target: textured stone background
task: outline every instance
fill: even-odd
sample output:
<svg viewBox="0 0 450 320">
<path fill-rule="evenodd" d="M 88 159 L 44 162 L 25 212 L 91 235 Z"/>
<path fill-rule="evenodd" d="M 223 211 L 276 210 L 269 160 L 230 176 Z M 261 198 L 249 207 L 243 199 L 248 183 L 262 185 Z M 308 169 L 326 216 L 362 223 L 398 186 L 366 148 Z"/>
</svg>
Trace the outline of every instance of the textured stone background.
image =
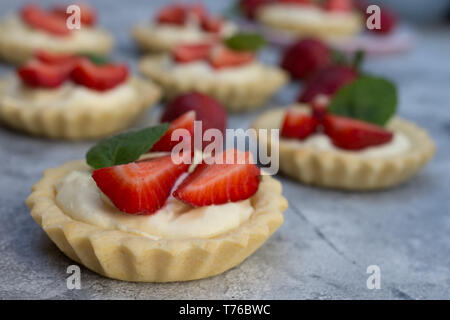
<svg viewBox="0 0 450 320">
<path fill-rule="evenodd" d="M 257 299 L 369 299 L 376 298 L 401 299 L 450 298 L 450 215 L 449 194 L 450 184 L 449 139 L 450 133 L 450 64 L 448 60 L 450 50 L 449 25 L 418 30 L 417 46 L 410 53 L 383 58 L 371 59 L 365 67 L 369 70 L 390 77 L 398 83 L 401 97 L 400 114 L 426 128 L 437 142 L 438 150 L 434 160 L 416 177 L 407 183 L 387 191 L 371 193 L 353 193 L 325 190 L 303 186 L 287 179 L 281 178 L 290 207 L 285 213 L 285 223 L 263 247 L 238 267 L 214 278 L 184 283 L 160 284 L 135 284 L 106 279 L 82 268 L 82 289 L 70 291 L 66 287 L 66 267 L 73 263 L 61 253 L 32 219 L 24 202 L 32 185 L 39 179 L 43 170 L 75 158 L 81 158 L 93 142 L 77 143 L 54 142 L 31 137 L 0 127 L 0 298 L 53 299 L 94 299 L 117 298 L 131 299 L 228 298 Z M 138 21 L 145 21 L 162 1 L 105 1 L 92 1 L 101 11 L 100 23 L 112 31 L 118 39 L 118 45 L 113 57 L 126 60 L 134 66 L 138 55 L 128 34 L 131 26 Z M 367 290 L 366 285 L 366 267 L 373 264 L 381 267 L 381 290 Z M 229 116 L 230 127 L 246 127 L 257 113 Z M 293 86 L 285 89 L 270 104 L 274 105 L 292 102 L 297 89 Z M 19 6 L 23 2 L 1 0 L 0 11 L 2 15 Z M 217 10 L 227 5 L 226 1 L 207 1 L 208 6 Z M 136 125 L 147 125 L 153 117 L 150 113 Z M 266 52 L 265 57 L 273 60 L 274 52 Z M 1 66 L 1 74 L 8 71 L 7 66 Z"/>
</svg>

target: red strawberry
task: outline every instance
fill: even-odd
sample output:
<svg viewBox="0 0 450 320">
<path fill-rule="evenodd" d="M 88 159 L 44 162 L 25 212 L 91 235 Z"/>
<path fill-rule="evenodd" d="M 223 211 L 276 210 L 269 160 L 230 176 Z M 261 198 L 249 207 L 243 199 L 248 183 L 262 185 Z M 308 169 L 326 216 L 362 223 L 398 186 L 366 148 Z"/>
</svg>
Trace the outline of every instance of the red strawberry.
<svg viewBox="0 0 450 320">
<path fill-rule="evenodd" d="M 260 180 L 260 169 L 254 164 L 250 163 L 250 156 L 249 152 L 244 152 L 233 149 L 229 149 L 222 154 L 223 160 L 229 156 L 235 159 L 244 158 L 246 163 L 240 164 L 236 161 L 232 164 L 215 164 L 211 164 L 203 163 L 198 165 L 192 174 L 189 175 L 178 187 L 173 193 L 174 197 L 188 204 L 195 206 L 200 206 L 217 205 L 244 200 L 249 198 L 257 192 Z"/>
<path fill-rule="evenodd" d="M 254 60 L 254 55 L 252 52 L 242 51 L 234 51 L 222 46 L 221 47 L 217 47 L 212 50 L 209 57 L 209 61 L 212 67 L 217 69 L 236 66 L 246 64 Z"/>
<path fill-rule="evenodd" d="M 22 8 L 21 12 L 21 16 L 24 22 L 34 28 L 42 30 L 57 36 L 66 36 L 71 34 L 71 30 L 67 28 L 66 20 L 57 15 L 49 13 L 43 10 L 37 5 L 32 4 L 28 4 Z"/>
<path fill-rule="evenodd" d="M 34 57 L 38 60 L 46 64 L 57 66 L 67 69 L 67 73 L 69 76 L 81 58 L 75 55 L 65 54 L 56 54 L 41 50 L 39 50 L 34 53 Z"/>
<path fill-rule="evenodd" d="M 93 26 L 96 24 L 97 20 L 97 16 L 96 12 L 93 8 L 86 4 L 77 4 L 80 8 L 81 13 L 80 18 L 81 24 L 84 26 Z M 59 5 L 54 5 L 50 12 L 61 17 L 65 19 L 67 19 L 71 14 L 67 13 L 67 6 Z"/>
<path fill-rule="evenodd" d="M 312 108 L 313 117 L 318 120 L 319 123 L 322 123 L 326 116 L 328 111 L 327 110 L 328 105 L 330 100 L 328 96 L 324 95 L 318 95 L 312 102 L 311 106 Z"/>
<path fill-rule="evenodd" d="M 203 30 L 209 32 L 216 33 L 220 32 L 221 29 L 223 24 L 223 20 L 221 18 L 217 17 L 204 17 L 201 21 L 201 26 Z"/>
<path fill-rule="evenodd" d="M 182 173 L 186 172 L 190 164 L 174 164 L 170 155 L 163 157 L 110 167 L 98 169 L 93 172 L 92 176 L 98 187 L 111 201 L 120 211 L 131 214 L 137 214 L 148 215 L 156 212 L 164 205 L 175 183 Z"/>
<path fill-rule="evenodd" d="M 384 144 L 392 140 L 393 136 L 392 132 L 390 132 L 381 127 L 362 121 L 345 117 L 333 115 L 326 115 L 324 122 L 324 131 L 331 139 L 334 145 L 343 149 L 354 150 L 358 150 L 373 146 Z"/>
<path fill-rule="evenodd" d="M 283 123 L 281 131 L 281 136 L 288 138 L 293 138 L 302 140 L 306 138 L 317 130 L 318 120 L 310 114 L 306 113 L 301 110 L 291 108 L 286 112 Z"/>
<path fill-rule="evenodd" d="M 331 53 L 329 48 L 320 40 L 311 38 L 307 38 L 295 43 L 285 51 L 281 64 L 282 68 L 289 72 L 292 77 L 302 79 L 307 77 L 329 64 L 331 60 Z"/>
<path fill-rule="evenodd" d="M 209 55 L 212 45 L 208 43 L 201 43 L 197 44 L 190 44 L 180 45 L 175 48 L 173 52 L 173 56 L 175 60 L 180 63 L 186 63 L 198 60 L 206 59 Z"/>
<path fill-rule="evenodd" d="M 202 128 L 203 132 L 209 129 L 219 129 L 224 135 L 225 133 L 227 119 L 227 115 L 223 106 L 216 100 L 204 94 L 196 92 L 191 92 L 179 96 L 165 106 L 165 110 L 161 118 L 161 122 L 168 122 L 172 121 L 188 111 L 195 111 L 195 119 L 202 122 Z M 203 149 L 212 142 L 209 141 L 203 141 Z"/>
<path fill-rule="evenodd" d="M 298 100 L 299 102 L 308 103 L 312 102 L 317 95 L 322 94 L 329 96 L 331 96 L 339 89 L 343 86 L 355 80 L 358 76 L 357 71 L 353 68 L 348 66 L 342 65 L 331 65 L 317 72 L 310 80 L 306 85 L 303 91 Z"/>
<path fill-rule="evenodd" d="M 45 63 L 50 64 L 57 64 L 55 65 L 63 64 L 67 64 L 79 61 L 79 57 L 75 55 L 69 54 L 59 54 L 46 51 L 42 50 L 38 50 L 34 52 L 34 57 L 39 60 Z"/>
<path fill-rule="evenodd" d="M 392 11 L 384 7 L 380 9 L 380 29 L 373 29 L 370 31 L 380 34 L 387 34 L 394 30 L 397 24 L 397 18 L 396 14 Z"/>
<path fill-rule="evenodd" d="M 64 66 L 46 64 L 40 61 L 32 60 L 19 68 L 17 71 L 19 76 L 26 85 L 33 87 L 42 87 L 53 88 L 58 87 L 65 81 L 69 78 L 70 71 L 71 70 Z"/>
<path fill-rule="evenodd" d="M 175 130 L 180 129 L 186 129 L 191 137 L 191 142 L 193 146 L 194 128 L 194 123 L 196 116 L 195 111 L 189 111 L 172 121 L 168 130 L 160 140 L 153 145 L 151 151 L 160 151 L 169 152 L 179 143 L 183 140 L 183 136 L 178 140 L 172 141 L 172 134 Z"/>
<path fill-rule="evenodd" d="M 325 9 L 329 11 L 344 12 L 348 12 L 352 10 L 353 8 L 353 4 L 352 0 L 327 0 L 325 4 Z"/>
<path fill-rule="evenodd" d="M 256 18 L 256 14 L 259 8 L 273 1 L 269 0 L 241 0 L 239 4 L 240 7 L 243 12 L 247 17 L 247 18 L 252 19 Z"/>
<path fill-rule="evenodd" d="M 72 72 L 72 80 L 79 84 L 95 90 L 102 91 L 109 90 L 122 83 L 128 78 L 128 67 L 124 64 L 96 65 L 87 59 L 81 59 Z"/>
<path fill-rule="evenodd" d="M 156 20 L 160 23 L 174 24 L 178 25 L 182 25 L 185 23 L 186 19 L 187 16 L 185 7 L 181 5 L 176 4 L 174 5 L 169 5 L 162 8 L 157 14 Z"/>
</svg>

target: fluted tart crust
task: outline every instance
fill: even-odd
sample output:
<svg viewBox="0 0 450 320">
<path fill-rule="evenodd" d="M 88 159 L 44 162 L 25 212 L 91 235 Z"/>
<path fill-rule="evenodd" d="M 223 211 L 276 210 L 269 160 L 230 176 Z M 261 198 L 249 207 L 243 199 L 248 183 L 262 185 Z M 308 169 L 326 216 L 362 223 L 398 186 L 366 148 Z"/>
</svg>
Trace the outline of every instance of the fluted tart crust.
<svg viewBox="0 0 450 320">
<path fill-rule="evenodd" d="M 303 183 L 324 187 L 352 190 L 364 190 L 383 189 L 397 185 L 407 180 L 416 174 L 433 156 L 435 149 L 434 143 L 426 132 L 411 122 L 395 117 L 387 125 L 388 129 L 399 131 L 407 137 L 410 143 L 409 149 L 399 154 L 386 157 L 360 157 L 357 152 L 347 152 L 339 150 L 321 150 L 311 147 L 294 145 L 281 137 L 279 141 L 280 172 Z M 256 129 L 280 129 L 287 108 L 279 108 L 262 113 L 253 123 L 252 127 Z M 295 105 L 290 107 L 306 108 L 304 105 Z M 270 147 L 271 142 L 269 136 L 267 142 Z"/>
</svg>

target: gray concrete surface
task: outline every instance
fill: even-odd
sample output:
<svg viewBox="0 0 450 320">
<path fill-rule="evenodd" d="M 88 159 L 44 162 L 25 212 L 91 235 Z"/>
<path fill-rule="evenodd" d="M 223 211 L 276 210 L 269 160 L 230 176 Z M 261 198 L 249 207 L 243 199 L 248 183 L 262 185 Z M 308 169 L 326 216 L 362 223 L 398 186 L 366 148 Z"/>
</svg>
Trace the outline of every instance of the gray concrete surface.
<svg viewBox="0 0 450 320">
<path fill-rule="evenodd" d="M 417 47 L 408 54 L 370 60 L 365 68 L 398 81 L 401 98 L 399 114 L 416 122 L 428 130 L 436 141 L 438 150 L 434 160 L 416 177 L 407 183 L 387 191 L 371 193 L 356 193 L 333 191 L 307 187 L 280 177 L 291 207 L 285 212 L 285 223 L 263 247 L 239 266 L 214 278 L 184 283 L 160 284 L 141 284 L 121 282 L 104 278 L 82 268 L 82 290 L 68 290 L 66 286 L 66 268 L 73 263 L 60 252 L 32 219 L 24 202 L 32 186 L 40 177 L 43 170 L 75 158 L 81 158 L 93 142 L 75 143 L 56 142 L 31 137 L 0 127 L 0 299 L 29 299 L 239 299 L 413 299 L 450 298 L 450 208 L 449 201 L 450 179 L 449 145 L 450 127 L 450 64 L 448 60 L 450 50 L 449 31 L 448 26 L 418 31 Z M 114 56 L 118 59 L 126 59 L 134 66 L 138 55 L 127 32 L 134 22 L 148 19 L 152 9 L 163 1 L 106 1 L 93 1 L 101 10 L 101 23 L 113 31 L 118 38 L 118 46 Z M 381 290 L 368 290 L 366 286 L 368 265 L 378 265 L 381 269 Z M 230 127 L 246 127 L 259 112 L 230 116 Z M 294 85 L 282 91 L 270 104 L 274 105 L 292 102 L 298 88 Z M 1 14 L 19 6 L 21 2 L 2 0 L 0 4 Z M 155 110 L 144 117 L 137 125 L 146 125 L 159 110 Z M 218 10 L 226 1 L 207 1 L 208 5 Z M 8 71 L 7 66 L 1 66 L 1 75 Z M 265 53 L 269 60 L 274 54 Z"/>
</svg>

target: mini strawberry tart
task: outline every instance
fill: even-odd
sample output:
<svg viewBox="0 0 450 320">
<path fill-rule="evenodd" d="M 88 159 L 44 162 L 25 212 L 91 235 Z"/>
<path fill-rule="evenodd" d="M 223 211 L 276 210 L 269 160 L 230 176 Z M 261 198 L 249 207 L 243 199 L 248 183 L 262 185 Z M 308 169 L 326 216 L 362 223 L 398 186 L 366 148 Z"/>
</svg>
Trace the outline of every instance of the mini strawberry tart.
<svg viewBox="0 0 450 320">
<path fill-rule="evenodd" d="M 412 177 L 432 158 L 435 149 L 434 144 L 426 132 L 412 123 L 397 117 L 392 117 L 395 111 L 396 95 L 389 82 L 383 79 L 364 76 L 345 87 L 336 94 L 326 108 L 323 97 L 316 99 L 312 105 L 298 104 L 287 108 L 268 111 L 257 118 L 252 127 L 258 129 L 281 129 L 279 142 L 268 139 L 268 144 L 275 143 L 279 144 L 280 164 L 281 172 L 304 183 L 326 187 L 355 190 L 382 189 L 396 185 Z"/>
<path fill-rule="evenodd" d="M 302 36 L 311 36 L 323 38 L 345 37 L 354 35 L 362 30 L 363 26 L 363 21 L 362 16 L 358 10 L 354 8 L 352 0 L 327 0 L 323 1 L 315 0 L 276 0 L 265 3 L 258 8 L 256 14 L 256 19 L 263 24 L 272 28 Z"/>
<path fill-rule="evenodd" d="M 191 91 L 196 91 L 204 93 L 218 100 L 230 111 L 245 111 L 260 107 L 286 83 L 288 79 L 287 73 L 277 67 L 265 65 L 258 61 L 254 52 L 263 42 L 258 34 L 236 34 L 223 42 L 214 44 L 205 43 L 184 45 L 177 46 L 172 52 L 160 55 L 151 55 L 143 58 L 139 65 L 141 72 L 154 80 L 164 88 L 166 98 L 170 99 L 180 94 Z"/>
<path fill-rule="evenodd" d="M 184 281 L 208 277 L 219 274 L 239 264 L 261 246 L 283 222 L 282 212 L 287 208 L 287 202 L 281 194 L 281 184 L 267 175 L 262 176 L 259 168 L 250 162 L 250 154 L 232 149 L 217 154 L 216 159 L 245 159 L 240 162 L 228 162 L 206 161 L 207 157 L 197 165 L 174 161 L 170 153 L 155 153 L 161 141 L 166 141 L 170 132 L 168 123 L 124 134 L 100 142 L 88 152 L 85 161 L 73 161 L 45 172 L 42 180 L 37 183 L 27 201 L 31 214 L 61 251 L 75 261 L 104 276 L 127 281 L 156 282 Z M 142 156 L 148 149 L 153 151 Z"/>
<path fill-rule="evenodd" d="M 129 75 L 126 64 L 107 63 L 100 65 L 83 56 L 67 55 L 57 55 L 42 51 L 37 51 L 33 59 L 20 67 L 15 73 L 0 79 L 0 121 L 10 127 L 36 135 L 52 138 L 75 139 L 85 139 L 103 136 L 125 128 L 143 111 L 156 102 L 160 96 L 160 91 L 153 83 L 138 77 Z"/>
<path fill-rule="evenodd" d="M 145 51 L 163 52 L 172 50 L 180 44 L 189 44 L 203 42 L 213 42 L 230 36 L 236 32 L 237 28 L 232 22 L 228 21 L 221 17 L 211 15 L 202 4 L 172 4 L 162 8 L 157 14 L 154 22 L 150 24 L 143 24 L 135 27 L 132 33 L 135 40 L 140 48 Z"/>
<path fill-rule="evenodd" d="M 45 50 L 53 53 L 68 54 L 80 54 L 107 55 L 113 47 L 113 40 L 110 34 L 96 27 L 96 12 L 90 7 L 86 5 L 79 5 L 80 9 L 80 15 L 81 29 L 69 29 L 66 22 L 71 15 L 66 12 L 66 6 L 55 6 L 49 9 L 45 9 L 35 4 L 28 4 L 21 9 L 19 14 L 9 16 L 0 21 L 0 58 L 10 63 L 19 64 L 26 62 L 31 58 L 36 50 Z"/>
</svg>

